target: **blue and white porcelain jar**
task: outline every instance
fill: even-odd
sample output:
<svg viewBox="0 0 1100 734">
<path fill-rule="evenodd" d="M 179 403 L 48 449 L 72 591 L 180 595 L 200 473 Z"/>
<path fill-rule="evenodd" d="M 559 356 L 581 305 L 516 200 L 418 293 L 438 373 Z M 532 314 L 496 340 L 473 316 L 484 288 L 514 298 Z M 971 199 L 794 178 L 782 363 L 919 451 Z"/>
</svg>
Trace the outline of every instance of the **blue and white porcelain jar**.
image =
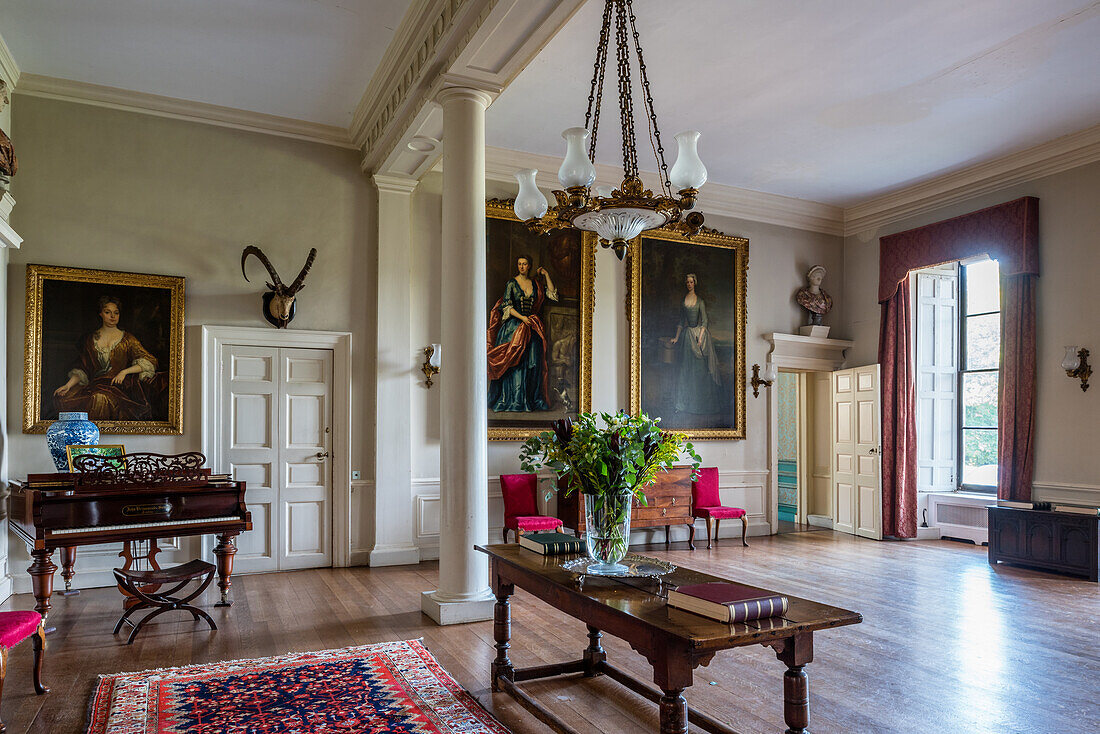
<svg viewBox="0 0 1100 734">
<path fill-rule="evenodd" d="M 68 471 L 68 463 L 66 447 L 70 445 L 98 445 L 100 436 L 97 426 L 89 420 L 86 412 L 61 412 L 57 420 L 46 430 L 46 441 L 56 467 L 60 471 Z"/>
</svg>

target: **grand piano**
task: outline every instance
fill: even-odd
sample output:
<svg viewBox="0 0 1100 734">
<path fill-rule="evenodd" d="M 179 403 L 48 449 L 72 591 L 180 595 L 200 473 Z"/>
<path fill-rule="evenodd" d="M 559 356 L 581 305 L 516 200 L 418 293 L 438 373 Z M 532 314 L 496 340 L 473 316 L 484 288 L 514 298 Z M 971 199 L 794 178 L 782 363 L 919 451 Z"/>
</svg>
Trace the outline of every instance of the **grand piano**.
<svg viewBox="0 0 1100 734">
<path fill-rule="evenodd" d="M 29 475 L 26 481 L 10 481 L 10 522 L 12 530 L 25 541 L 33 560 L 29 570 L 37 610 L 44 618 L 50 610 L 55 566 L 51 558 L 55 549 L 62 548 L 63 577 L 72 579 L 76 547 L 108 543 L 215 534 L 218 542 L 214 550 L 222 599 L 215 606 L 228 606 L 236 535 L 251 529 L 251 518 L 244 501 L 245 483 L 210 473 L 200 452 L 170 456 L 147 453 L 128 454 L 122 458 L 85 455 L 74 459 L 74 472 Z"/>
</svg>

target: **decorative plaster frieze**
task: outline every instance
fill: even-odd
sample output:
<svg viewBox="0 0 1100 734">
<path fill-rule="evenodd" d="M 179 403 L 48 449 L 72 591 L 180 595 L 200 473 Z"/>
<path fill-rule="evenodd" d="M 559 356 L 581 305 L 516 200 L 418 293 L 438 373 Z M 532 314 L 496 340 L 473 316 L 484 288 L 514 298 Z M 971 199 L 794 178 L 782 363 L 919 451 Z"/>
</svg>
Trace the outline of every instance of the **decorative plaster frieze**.
<svg viewBox="0 0 1100 734">
<path fill-rule="evenodd" d="M 484 0 L 416 0 L 407 12 L 360 101 L 354 113 L 350 131 L 352 142 L 367 155 L 373 152 L 382 136 L 408 101 L 411 92 L 422 85 L 430 67 L 439 70 L 441 48 L 448 45 L 457 18 L 465 15 L 466 6 L 476 4 L 482 7 L 493 4 Z M 420 100 L 418 107 L 427 102 L 425 98 Z"/>
<path fill-rule="evenodd" d="M 354 148 L 346 130 L 339 127 L 222 106 L 70 80 L 24 73 L 18 93 L 170 118 L 321 143 L 346 148 Z"/>
</svg>

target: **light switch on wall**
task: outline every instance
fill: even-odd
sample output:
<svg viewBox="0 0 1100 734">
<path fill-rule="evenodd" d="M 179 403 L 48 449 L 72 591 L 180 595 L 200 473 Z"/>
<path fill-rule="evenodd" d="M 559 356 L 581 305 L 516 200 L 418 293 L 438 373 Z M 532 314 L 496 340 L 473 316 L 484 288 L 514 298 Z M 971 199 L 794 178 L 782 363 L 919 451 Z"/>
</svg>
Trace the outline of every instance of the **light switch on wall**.
<svg viewBox="0 0 1100 734">
<path fill-rule="evenodd" d="M 351 478 L 353 481 L 362 479 L 361 478 L 361 472 L 358 470 L 352 470 L 351 474 Z"/>
</svg>

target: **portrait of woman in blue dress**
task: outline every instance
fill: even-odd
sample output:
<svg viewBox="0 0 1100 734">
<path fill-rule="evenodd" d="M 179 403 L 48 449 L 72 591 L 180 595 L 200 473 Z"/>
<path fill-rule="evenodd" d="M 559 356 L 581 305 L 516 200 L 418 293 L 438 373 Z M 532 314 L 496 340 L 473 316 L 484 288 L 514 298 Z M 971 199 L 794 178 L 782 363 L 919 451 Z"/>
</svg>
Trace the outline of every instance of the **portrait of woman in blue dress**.
<svg viewBox="0 0 1100 734">
<path fill-rule="evenodd" d="M 533 279 L 530 275 L 531 261 L 527 256 L 519 256 L 516 262 L 517 274 L 506 282 L 503 294 L 490 311 L 487 335 L 488 359 L 488 404 L 491 411 L 529 412 L 550 410 L 547 329 L 540 315 L 541 308 L 546 298 L 557 302 L 558 294 L 547 270 L 540 266 Z"/>
<path fill-rule="evenodd" d="M 694 273 L 690 273 L 684 278 L 687 292 L 680 306 L 680 316 L 675 335 L 669 342 L 676 347 L 678 368 L 676 375 L 673 399 L 673 406 L 676 411 L 694 414 L 711 414 L 719 412 L 720 388 L 721 383 L 718 361 L 710 331 L 705 302 L 696 292 L 698 280 Z"/>
</svg>

